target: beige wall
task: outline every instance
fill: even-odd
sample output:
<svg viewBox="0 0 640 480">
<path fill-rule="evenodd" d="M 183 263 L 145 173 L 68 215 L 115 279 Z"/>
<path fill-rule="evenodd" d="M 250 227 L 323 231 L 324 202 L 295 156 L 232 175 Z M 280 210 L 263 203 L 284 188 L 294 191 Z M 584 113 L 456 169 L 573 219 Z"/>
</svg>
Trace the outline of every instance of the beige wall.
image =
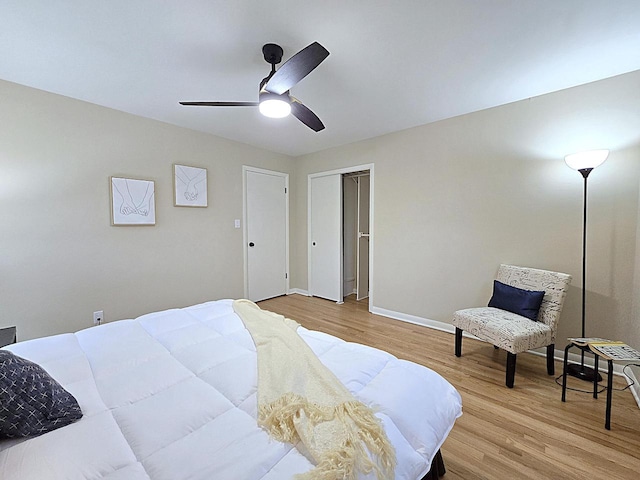
<svg viewBox="0 0 640 480">
<path fill-rule="evenodd" d="M 78 330 L 92 325 L 92 311 L 103 310 L 107 321 L 135 316 L 152 311 L 220 298 L 244 296 L 242 229 L 234 229 L 234 219 L 242 219 L 242 164 L 291 173 L 293 162 L 291 158 L 207 135 L 6 82 L 0 81 L 0 326 L 17 324 L 19 339 Z M 112 175 L 155 180 L 157 223 L 154 227 L 110 227 L 108 178 Z M 173 162 L 208 168 L 209 208 L 177 208 L 173 206 L 172 171 Z"/>
<path fill-rule="evenodd" d="M 636 259 L 640 158 L 640 71 L 611 79 L 419 127 L 306 156 L 297 159 L 293 206 L 297 224 L 293 234 L 298 250 L 293 261 L 292 287 L 307 289 L 306 178 L 307 174 L 369 163 L 375 163 L 375 208 L 373 303 L 375 307 L 449 323 L 453 310 L 486 304 L 491 294 L 492 279 L 500 262 L 562 271 L 572 274 L 574 278 L 560 326 L 558 347 L 564 344 L 564 337 L 580 335 L 582 200 L 582 176 L 565 165 L 563 155 L 592 148 L 611 148 L 609 160 L 589 176 L 588 295 L 587 335 L 621 338 L 640 348 L 640 331 L 637 308 L 633 315 L 634 283 L 639 275 Z"/>
<path fill-rule="evenodd" d="M 131 317 L 151 311 L 218 298 L 243 296 L 242 230 L 233 229 L 233 219 L 242 217 L 242 164 L 291 173 L 291 288 L 307 288 L 307 174 L 362 164 L 375 163 L 375 216 L 373 306 L 446 323 L 457 308 L 485 304 L 491 292 L 491 280 L 500 261 L 570 272 L 574 277 L 558 338 L 579 334 L 580 314 L 582 178 L 563 163 L 563 155 L 588 148 L 611 148 L 610 159 L 589 177 L 588 334 L 623 339 L 640 348 L 639 306 L 640 260 L 636 254 L 640 244 L 640 71 L 611 79 L 293 159 L 226 140 L 0 81 L 0 325 L 18 325 L 20 339 L 89 327 L 93 310 L 103 309 L 107 320 Z M 156 181 L 156 227 L 112 227 L 109 223 L 108 177 L 114 174 Z M 171 166 L 175 162 L 209 168 L 209 209 L 173 208 Z"/>
</svg>

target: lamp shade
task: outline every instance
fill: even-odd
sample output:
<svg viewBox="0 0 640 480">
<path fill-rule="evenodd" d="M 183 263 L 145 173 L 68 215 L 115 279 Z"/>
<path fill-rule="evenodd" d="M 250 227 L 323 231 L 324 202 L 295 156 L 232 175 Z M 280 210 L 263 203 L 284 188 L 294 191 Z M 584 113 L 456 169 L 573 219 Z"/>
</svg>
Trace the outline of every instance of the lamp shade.
<svg viewBox="0 0 640 480">
<path fill-rule="evenodd" d="M 265 116 L 272 118 L 282 118 L 288 116 L 291 112 L 291 106 L 289 101 L 285 100 L 285 95 L 279 95 L 267 92 L 261 92 L 260 95 L 259 111 Z"/>
<path fill-rule="evenodd" d="M 607 158 L 610 150 L 592 150 L 577 153 L 565 156 L 565 161 L 568 166 L 576 170 L 591 169 L 595 168 L 602 164 Z"/>
</svg>

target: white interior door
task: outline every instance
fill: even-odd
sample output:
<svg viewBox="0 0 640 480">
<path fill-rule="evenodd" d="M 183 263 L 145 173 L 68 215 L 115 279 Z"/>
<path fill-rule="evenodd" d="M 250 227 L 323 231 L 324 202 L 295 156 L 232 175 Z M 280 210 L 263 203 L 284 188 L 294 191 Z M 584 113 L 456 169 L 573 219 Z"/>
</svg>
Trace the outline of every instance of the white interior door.
<svg viewBox="0 0 640 480">
<path fill-rule="evenodd" d="M 288 234 L 287 193 L 288 175 L 276 172 L 245 168 L 245 248 L 247 264 L 247 277 L 246 281 L 247 297 L 254 302 L 286 294 L 288 281 L 287 276 L 288 264 L 287 241 Z"/>
<path fill-rule="evenodd" d="M 342 174 L 309 177 L 309 294 L 338 302 L 343 302 L 342 287 Z"/>
<path fill-rule="evenodd" d="M 370 210 L 369 206 L 370 202 L 370 176 L 362 176 L 358 178 L 358 230 L 356 288 L 356 295 L 357 301 L 369 297 L 369 251 L 370 233 L 369 224 Z"/>
</svg>

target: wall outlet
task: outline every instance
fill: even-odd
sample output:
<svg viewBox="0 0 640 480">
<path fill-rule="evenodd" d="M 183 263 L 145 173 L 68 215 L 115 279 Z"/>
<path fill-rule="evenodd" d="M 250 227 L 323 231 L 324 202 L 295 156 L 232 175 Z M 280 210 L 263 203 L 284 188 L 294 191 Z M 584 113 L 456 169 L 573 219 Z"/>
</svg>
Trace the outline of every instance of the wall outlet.
<svg viewBox="0 0 640 480">
<path fill-rule="evenodd" d="M 95 326 L 100 325 L 101 325 L 104 319 L 103 311 L 97 311 L 93 313 L 93 323 Z"/>
</svg>

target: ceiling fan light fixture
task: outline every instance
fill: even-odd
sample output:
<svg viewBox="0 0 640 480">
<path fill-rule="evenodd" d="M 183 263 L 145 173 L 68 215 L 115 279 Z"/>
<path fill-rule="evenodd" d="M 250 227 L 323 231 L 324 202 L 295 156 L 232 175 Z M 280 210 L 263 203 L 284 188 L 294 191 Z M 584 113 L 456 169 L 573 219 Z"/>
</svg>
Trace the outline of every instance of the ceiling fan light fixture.
<svg viewBox="0 0 640 480">
<path fill-rule="evenodd" d="M 261 95 L 259 107 L 260 112 L 265 116 L 271 118 L 283 118 L 287 116 L 291 113 L 291 107 L 290 103 L 280 98 L 280 95 Z"/>
</svg>

